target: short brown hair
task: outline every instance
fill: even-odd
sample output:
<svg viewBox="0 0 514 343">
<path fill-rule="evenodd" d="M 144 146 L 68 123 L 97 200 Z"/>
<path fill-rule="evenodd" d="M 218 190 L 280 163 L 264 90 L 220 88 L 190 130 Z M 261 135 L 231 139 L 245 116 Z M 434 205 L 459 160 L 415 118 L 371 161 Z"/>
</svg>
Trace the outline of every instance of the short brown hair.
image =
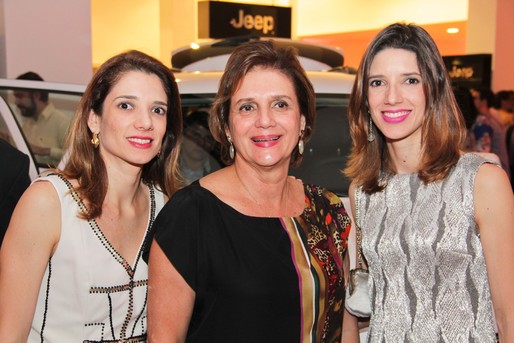
<svg viewBox="0 0 514 343">
<path fill-rule="evenodd" d="M 272 39 L 263 41 L 251 41 L 243 44 L 234 50 L 229 58 L 211 109 L 210 122 L 210 128 L 214 138 L 221 143 L 221 155 L 223 162 L 229 165 L 233 162 L 228 156 L 229 143 L 225 133 L 228 126 L 231 101 L 232 96 L 246 74 L 256 67 L 261 67 L 280 71 L 290 79 L 295 89 L 301 113 L 306 118 L 306 124 L 303 134 L 303 140 L 308 141 L 312 133 L 315 115 L 315 97 L 313 88 L 304 71 L 297 57 L 297 51 L 293 48 L 279 48 L 274 46 Z M 291 165 L 294 166 L 300 163 L 302 157 L 298 151 L 298 146 L 292 151 Z"/>
</svg>

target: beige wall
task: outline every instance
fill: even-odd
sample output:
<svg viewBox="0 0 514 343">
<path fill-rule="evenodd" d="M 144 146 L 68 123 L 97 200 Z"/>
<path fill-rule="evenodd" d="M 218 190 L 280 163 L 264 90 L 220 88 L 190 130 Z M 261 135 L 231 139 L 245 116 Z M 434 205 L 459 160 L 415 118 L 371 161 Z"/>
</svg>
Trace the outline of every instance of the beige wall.
<svg viewBox="0 0 514 343">
<path fill-rule="evenodd" d="M 89 1 L 77 0 L 0 0 L 0 25 L 0 51 L 0 77 L 15 78 L 20 74 L 30 70 L 37 72 L 47 81 L 76 83 L 87 83 L 92 75 L 91 64 L 91 13 Z"/>
<path fill-rule="evenodd" d="M 96 68 L 107 59 L 116 54 L 129 49 L 139 49 L 157 58 L 170 67 L 171 54 L 173 50 L 190 44 L 191 42 L 198 41 L 197 36 L 198 23 L 197 18 L 197 0 L 99 0 L 91 0 L 92 22 L 93 66 Z M 248 1 L 242 0 L 234 1 L 228 0 L 225 2 L 235 2 L 267 5 L 284 6 L 289 6 L 292 1 Z"/>
<path fill-rule="evenodd" d="M 171 53 L 174 50 L 198 40 L 197 36 L 197 0 L 91 0 L 92 8 L 93 64 L 97 66 L 114 54 L 132 48 L 140 49 L 156 57 L 169 66 Z M 354 0 L 223 0 L 227 2 L 249 3 L 262 5 L 287 6 L 293 7 L 293 37 L 368 30 L 382 27 L 391 22 L 401 20 L 416 22 L 420 24 L 459 21 L 467 20 L 468 0 L 438 0 L 424 1 L 400 0 L 388 0 L 386 7 L 383 2 Z"/>
<path fill-rule="evenodd" d="M 401 21 L 413 22 L 420 24 L 460 21 L 467 20 L 468 6 L 468 0 L 431 0 L 427 1 L 419 0 L 390 0 L 384 1 L 374 0 L 298 0 L 298 15 L 299 21 L 298 36 L 309 36 L 342 32 L 363 31 L 381 28 L 392 22 Z"/>
<path fill-rule="evenodd" d="M 110 57 L 118 53 L 131 49 L 137 49 L 156 57 L 160 57 L 160 7 L 159 0 L 111 0 L 107 1 L 101 0 L 91 0 L 91 11 L 92 43 L 93 65 L 95 68 Z"/>
<path fill-rule="evenodd" d="M 197 40 L 197 0 L 16 0 L 0 0 L 0 51 L 0 77 L 14 77 L 29 69 L 39 71 L 46 80 L 86 84 L 92 73 L 92 67 L 97 66 L 113 55 L 129 49 L 140 49 L 158 58 L 169 66 L 171 51 Z M 391 22 L 401 20 L 430 25 L 448 22 L 466 23 L 467 30 L 464 48 L 466 53 L 493 53 L 493 90 L 513 88 L 514 72 L 512 65 L 514 58 L 514 47 L 511 37 L 514 30 L 512 17 L 514 0 L 433 0 L 429 1 L 397 0 L 380 1 L 356 0 L 223 0 L 227 1 L 279 6 L 289 6 L 293 8 L 292 26 L 293 38 L 324 36 L 343 34 L 351 39 L 380 28 Z M 348 40 L 342 43 L 343 50 L 348 48 Z M 460 49 L 460 45 L 449 46 Z M 359 60 L 356 52 L 355 60 Z"/>
<path fill-rule="evenodd" d="M 380 28 L 392 22 L 402 20 L 411 21 L 420 24 L 459 21 L 467 20 L 468 12 L 468 0 L 436 0 L 424 1 L 402 0 L 373 1 L 353 0 L 222 0 L 226 2 L 244 3 L 274 6 L 286 6 L 293 7 L 298 18 L 298 24 L 295 30 L 297 36 L 305 36 L 338 32 L 344 32 L 359 31 Z M 198 2 L 202 0 L 181 0 L 185 2 L 192 1 Z"/>
</svg>

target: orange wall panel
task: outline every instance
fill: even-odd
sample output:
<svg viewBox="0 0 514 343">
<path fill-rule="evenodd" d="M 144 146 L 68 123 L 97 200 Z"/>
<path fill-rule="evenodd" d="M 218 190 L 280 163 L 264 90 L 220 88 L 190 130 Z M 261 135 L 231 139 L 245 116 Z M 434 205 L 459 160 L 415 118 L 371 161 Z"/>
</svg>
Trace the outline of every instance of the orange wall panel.
<svg viewBox="0 0 514 343">
<path fill-rule="evenodd" d="M 342 50 L 345 57 L 345 66 L 357 68 L 368 44 L 379 31 L 379 29 L 354 32 L 338 33 L 325 35 L 309 36 L 300 37 L 299 40 L 311 43 L 336 47 Z M 426 24 L 422 25 L 430 34 L 434 39 L 442 55 L 462 55 L 466 54 L 466 21 L 460 21 L 458 22 L 453 22 L 434 24 Z M 459 33 L 455 34 L 447 34 L 446 29 L 450 27 L 455 27 L 459 28 Z"/>
</svg>

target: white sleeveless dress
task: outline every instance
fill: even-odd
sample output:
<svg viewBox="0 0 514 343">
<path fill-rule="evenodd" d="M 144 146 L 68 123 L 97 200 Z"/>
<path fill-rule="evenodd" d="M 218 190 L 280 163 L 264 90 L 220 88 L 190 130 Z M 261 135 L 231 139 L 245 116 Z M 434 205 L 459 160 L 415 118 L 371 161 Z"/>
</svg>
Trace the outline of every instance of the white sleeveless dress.
<svg viewBox="0 0 514 343">
<path fill-rule="evenodd" d="M 76 193 L 69 191 L 73 188 L 66 179 L 54 174 L 36 179 L 49 181 L 55 188 L 61 201 L 61 233 L 58 245 L 47 266 L 41 285 L 28 342 L 48 342 L 52 343 L 73 342 L 146 342 L 146 316 L 148 265 L 141 259 L 150 228 L 158 212 L 164 205 L 164 194 L 149 184 L 150 202 L 150 211 L 145 238 L 142 242 L 135 261 L 126 261 L 109 243 L 94 220 L 90 221 L 79 219 L 76 214 L 84 207 Z"/>
</svg>

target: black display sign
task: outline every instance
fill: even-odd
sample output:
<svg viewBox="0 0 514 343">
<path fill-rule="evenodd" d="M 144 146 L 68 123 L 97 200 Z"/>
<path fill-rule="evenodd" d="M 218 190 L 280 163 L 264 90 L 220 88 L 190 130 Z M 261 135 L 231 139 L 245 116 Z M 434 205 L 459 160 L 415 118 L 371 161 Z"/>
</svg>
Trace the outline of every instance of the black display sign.
<svg viewBox="0 0 514 343">
<path fill-rule="evenodd" d="M 482 87 L 491 88 L 492 55 L 490 54 L 474 54 L 470 55 L 450 56 L 442 56 L 453 86 L 463 86 L 468 88 L 477 87 Z"/>
<path fill-rule="evenodd" d="M 214 1 L 200 1 L 198 4 L 198 21 L 199 25 L 198 32 L 199 38 L 225 38 L 239 36 L 245 36 L 251 34 L 267 37 L 272 37 L 291 38 L 291 7 L 283 7 L 243 4 Z"/>
</svg>

